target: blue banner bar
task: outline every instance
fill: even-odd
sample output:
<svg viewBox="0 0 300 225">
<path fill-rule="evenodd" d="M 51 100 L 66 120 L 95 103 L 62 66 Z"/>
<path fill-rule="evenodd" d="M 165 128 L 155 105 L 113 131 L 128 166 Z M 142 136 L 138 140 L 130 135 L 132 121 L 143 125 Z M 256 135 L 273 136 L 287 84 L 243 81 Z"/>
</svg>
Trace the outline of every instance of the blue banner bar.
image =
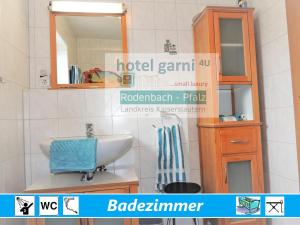
<svg viewBox="0 0 300 225">
<path fill-rule="evenodd" d="M 300 200 L 300 195 L 273 194 L 239 194 L 235 195 L 231 194 L 202 194 L 190 195 L 178 194 L 174 195 L 168 194 L 74 194 L 6 194 L 0 194 L 0 218 L 47 218 L 51 217 L 58 218 L 144 218 L 244 218 L 263 218 L 286 217 L 295 218 L 300 216 L 300 211 L 298 207 Z"/>
</svg>

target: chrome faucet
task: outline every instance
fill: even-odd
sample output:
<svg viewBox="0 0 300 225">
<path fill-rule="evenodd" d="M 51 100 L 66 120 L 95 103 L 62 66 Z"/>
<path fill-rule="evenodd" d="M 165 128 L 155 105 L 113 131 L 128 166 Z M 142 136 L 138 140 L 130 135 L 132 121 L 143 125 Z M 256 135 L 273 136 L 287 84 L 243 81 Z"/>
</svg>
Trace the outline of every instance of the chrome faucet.
<svg viewBox="0 0 300 225">
<path fill-rule="evenodd" d="M 92 123 L 87 123 L 86 126 L 86 134 L 87 138 L 93 138 L 95 136 L 94 131 L 94 127 Z"/>
</svg>

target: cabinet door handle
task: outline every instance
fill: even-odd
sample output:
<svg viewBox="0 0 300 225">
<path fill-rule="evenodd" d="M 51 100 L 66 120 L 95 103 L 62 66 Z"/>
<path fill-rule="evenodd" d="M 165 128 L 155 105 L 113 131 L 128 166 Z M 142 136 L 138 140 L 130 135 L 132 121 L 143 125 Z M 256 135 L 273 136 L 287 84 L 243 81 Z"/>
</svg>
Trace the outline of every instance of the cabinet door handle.
<svg viewBox="0 0 300 225">
<path fill-rule="evenodd" d="M 245 144 L 249 142 L 249 140 L 231 140 L 230 143 L 235 144 Z"/>
<path fill-rule="evenodd" d="M 222 75 L 222 57 L 220 52 L 219 54 L 219 75 L 223 76 Z"/>
<path fill-rule="evenodd" d="M 227 184 L 228 179 L 227 166 L 226 164 L 224 168 L 225 176 L 225 184 Z"/>
</svg>

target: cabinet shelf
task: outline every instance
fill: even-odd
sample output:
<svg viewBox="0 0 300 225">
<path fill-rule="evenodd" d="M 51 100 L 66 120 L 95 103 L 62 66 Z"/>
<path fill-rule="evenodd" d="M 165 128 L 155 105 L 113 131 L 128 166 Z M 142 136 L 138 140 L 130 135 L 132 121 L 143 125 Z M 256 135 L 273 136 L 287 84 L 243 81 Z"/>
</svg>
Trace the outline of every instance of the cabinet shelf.
<svg viewBox="0 0 300 225">
<path fill-rule="evenodd" d="M 223 43 L 222 42 L 221 47 L 243 47 L 245 46 L 241 43 Z"/>
</svg>

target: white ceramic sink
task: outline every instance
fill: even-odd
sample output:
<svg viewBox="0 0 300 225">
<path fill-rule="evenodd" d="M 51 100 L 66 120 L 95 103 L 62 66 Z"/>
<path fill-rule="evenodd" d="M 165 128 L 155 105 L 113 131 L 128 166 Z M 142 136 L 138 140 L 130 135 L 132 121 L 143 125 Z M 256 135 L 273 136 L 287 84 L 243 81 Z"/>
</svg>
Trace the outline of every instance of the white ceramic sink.
<svg viewBox="0 0 300 225">
<path fill-rule="evenodd" d="M 100 166 L 107 165 L 115 161 L 120 158 L 127 153 L 130 149 L 133 143 L 133 136 L 129 134 L 117 134 L 115 135 L 111 135 L 95 136 L 98 140 L 97 147 L 97 166 Z M 40 143 L 40 147 L 45 156 L 49 158 L 50 148 L 51 142 L 54 140 L 73 139 L 77 139 L 82 138 L 84 137 L 68 137 L 64 138 L 54 138 L 43 141 Z"/>
</svg>

